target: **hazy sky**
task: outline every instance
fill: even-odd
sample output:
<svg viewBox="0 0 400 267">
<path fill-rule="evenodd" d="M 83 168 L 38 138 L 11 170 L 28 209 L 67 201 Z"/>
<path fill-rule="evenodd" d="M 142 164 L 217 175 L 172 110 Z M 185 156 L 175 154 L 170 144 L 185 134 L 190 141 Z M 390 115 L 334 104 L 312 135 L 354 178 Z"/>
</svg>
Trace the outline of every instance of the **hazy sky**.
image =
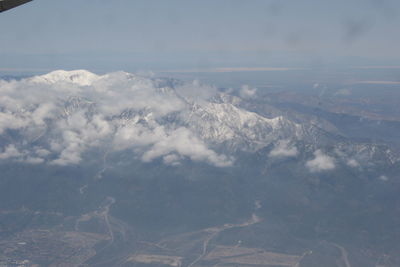
<svg viewBox="0 0 400 267">
<path fill-rule="evenodd" d="M 400 1 L 395 0 L 222 0 L 55 0 L 34 0 L 32 3 L 0 14 L 0 22 L 2 29 L 0 36 L 0 69 L 35 69 L 84 68 L 101 71 L 123 69 L 128 71 L 141 69 L 148 70 L 217 67 L 300 67 L 311 64 L 396 64 L 400 57 Z"/>
</svg>

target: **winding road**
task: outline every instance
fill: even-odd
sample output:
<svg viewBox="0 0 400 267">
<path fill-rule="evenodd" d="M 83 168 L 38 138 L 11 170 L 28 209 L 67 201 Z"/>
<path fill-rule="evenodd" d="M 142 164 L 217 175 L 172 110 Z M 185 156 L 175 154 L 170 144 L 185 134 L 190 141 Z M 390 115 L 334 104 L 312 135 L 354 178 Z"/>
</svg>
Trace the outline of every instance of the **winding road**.
<svg viewBox="0 0 400 267">
<path fill-rule="evenodd" d="M 261 219 L 255 214 L 253 214 L 251 218 L 247 221 L 243 223 L 239 224 L 226 224 L 220 227 L 216 227 L 210 228 L 203 230 L 211 233 L 209 237 L 207 237 L 205 241 L 203 243 L 203 249 L 202 254 L 186 267 L 192 267 L 203 258 L 207 254 L 208 250 L 209 243 L 217 236 L 224 231 L 229 229 L 247 227 L 255 224 L 261 222 Z"/>
</svg>

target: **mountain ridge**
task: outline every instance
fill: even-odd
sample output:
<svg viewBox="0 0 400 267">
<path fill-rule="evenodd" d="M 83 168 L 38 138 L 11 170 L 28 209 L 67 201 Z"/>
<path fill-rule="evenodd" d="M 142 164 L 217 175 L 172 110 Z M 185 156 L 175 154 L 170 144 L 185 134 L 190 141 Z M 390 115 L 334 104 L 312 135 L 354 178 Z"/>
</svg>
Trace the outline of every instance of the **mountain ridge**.
<svg viewBox="0 0 400 267">
<path fill-rule="evenodd" d="M 118 150 L 131 149 L 143 153 L 143 159 L 150 160 L 156 159 L 145 155 L 153 154 L 165 159 L 188 157 L 195 160 L 206 159 L 210 163 L 219 166 L 228 166 L 231 158 L 240 151 L 253 153 L 271 145 L 277 147 L 285 155 L 284 150 L 296 149 L 296 142 L 307 142 L 314 151 L 323 150 L 328 145 L 336 148 L 334 156 L 348 158 L 358 156 L 360 162 L 367 162 L 379 154 L 386 163 L 396 164 L 400 159 L 390 148 L 381 148 L 375 144 L 362 143 L 358 144 L 338 134 L 333 126 L 326 126 L 317 120 L 308 121 L 308 116 L 302 118 L 302 114 L 296 114 L 295 119 L 274 107 L 269 117 L 256 112 L 257 108 L 251 108 L 251 101 L 226 93 L 220 92 L 214 87 L 202 84 L 198 82 L 186 83 L 168 79 L 152 78 L 121 72 L 97 75 L 85 70 L 57 71 L 44 75 L 6 83 L 2 88 L 7 88 L 0 104 L 2 108 L 0 115 L 0 132 L 17 131 L 24 140 L 16 140 L 3 144 L 2 158 L 17 159 L 16 155 L 20 155 L 24 158 L 35 158 L 37 162 L 48 162 L 54 164 L 76 164 L 82 160 L 82 153 L 89 149 L 109 143 Z M 44 144 L 33 149 L 48 151 L 49 158 L 42 158 L 27 145 L 22 144 L 27 140 L 33 140 L 32 144 Z M 181 142 L 196 147 L 190 150 L 184 149 Z M 15 148 L 19 152 L 7 155 L 7 149 Z M 290 143 L 290 147 L 279 147 L 282 142 Z M 22 101 L 15 97 L 25 95 Z M 74 88 L 70 90 L 67 84 L 71 84 Z M 39 96 L 44 95 L 44 102 Z"/>
</svg>

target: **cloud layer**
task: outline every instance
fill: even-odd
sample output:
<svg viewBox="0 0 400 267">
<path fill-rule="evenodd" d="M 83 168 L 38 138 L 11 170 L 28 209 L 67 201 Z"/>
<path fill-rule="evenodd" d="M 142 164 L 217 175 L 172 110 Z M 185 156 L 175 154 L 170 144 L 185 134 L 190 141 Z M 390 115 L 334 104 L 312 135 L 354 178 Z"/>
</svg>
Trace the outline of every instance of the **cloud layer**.
<svg viewBox="0 0 400 267">
<path fill-rule="evenodd" d="M 172 122 L 175 118 L 189 109 L 188 99 L 206 99 L 216 92 L 215 88 L 204 86 L 197 82 L 179 85 L 175 85 L 163 80 L 152 79 L 122 72 L 99 76 L 86 71 L 57 71 L 48 74 L 18 81 L 0 81 L 0 136 L 4 137 L 0 142 L 0 160 L 12 160 L 35 164 L 45 163 L 59 165 L 80 164 L 85 153 L 95 148 L 105 147 L 110 151 L 134 150 L 144 162 L 149 162 L 160 158 L 167 164 L 175 165 L 185 158 L 195 161 L 202 161 L 220 167 L 232 165 L 232 160 L 225 156 L 218 154 L 210 148 L 187 127 Z M 173 120 L 164 127 L 162 121 Z M 185 95 L 178 92 L 187 92 Z"/>
</svg>

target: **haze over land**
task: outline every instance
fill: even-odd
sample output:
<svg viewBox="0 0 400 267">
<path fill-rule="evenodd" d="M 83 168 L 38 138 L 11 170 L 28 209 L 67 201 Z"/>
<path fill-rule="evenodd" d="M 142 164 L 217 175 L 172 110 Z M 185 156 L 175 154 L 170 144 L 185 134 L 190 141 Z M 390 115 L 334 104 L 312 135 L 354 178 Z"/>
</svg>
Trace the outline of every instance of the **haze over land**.
<svg viewBox="0 0 400 267">
<path fill-rule="evenodd" d="M 190 79 L 187 73 L 175 73 L 184 80 L 160 77 L 166 74 L 149 75 L 118 72 L 99 75 L 83 70 L 73 71 L 57 71 L 35 77 L 0 80 L 0 167 L 2 175 L 0 196 L 2 251 L 0 262 L 7 264 L 16 262 L 24 266 L 54 264 L 116 266 L 210 266 L 218 263 L 257 266 L 333 266 L 337 263 L 353 266 L 373 266 L 378 261 L 384 266 L 398 266 L 398 197 L 400 161 L 400 111 L 398 107 L 399 92 L 396 84 L 347 83 L 347 77 L 372 78 L 368 71 L 355 71 L 336 84 L 328 81 L 317 72 L 319 82 L 309 83 L 310 70 L 284 71 L 285 83 L 270 78 L 281 71 L 238 72 L 235 79 L 251 81 L 265 86 L 240 85 L 232 87 L 216 86 Z M 235 82 L 230 73 L 223 74 L 203 73 L 200 78 L 222 85 Z M 393 78 L 393 76 L 374 74 L 381 80 Z M 292 77 L 300 74 L 303 79 L 291 83 Z"/>
<path fill-rule="evenodd" d="M 0 57 L 0 266 L 36 267 L 40 266 L 233 267 L 399 267 L 400 261 L 400 37 L 398 33 L 400 2 L 395 0 L 343 0 L 331 1 L 303 0 L 217 0 L 190 1 L 172 0 L 90 0 L 37 0 L 1 14 Z"/>
</svg>

